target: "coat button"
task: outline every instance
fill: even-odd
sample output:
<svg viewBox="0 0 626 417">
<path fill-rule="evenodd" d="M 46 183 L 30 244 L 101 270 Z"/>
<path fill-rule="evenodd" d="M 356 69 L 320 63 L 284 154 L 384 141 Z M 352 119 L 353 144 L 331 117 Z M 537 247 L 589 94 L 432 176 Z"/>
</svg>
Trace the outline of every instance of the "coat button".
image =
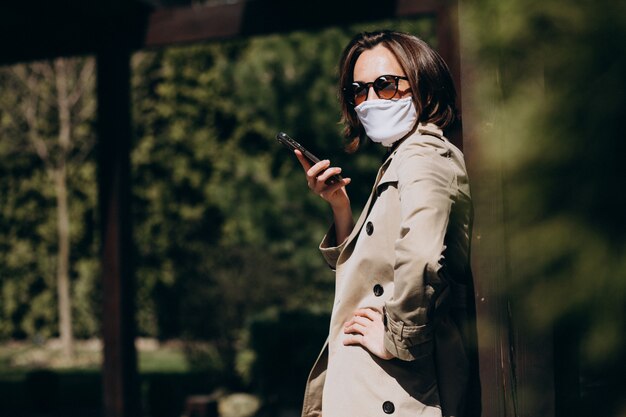
<svg viewBox="0 0 626 417">
<path fill-rule="evenodd" d="M 374 227 L 371 221 L 368 221 L 366 225 L 366 231 L 368 235 L 372 235 L 374 228 Z"/>
<path fill-rule="evenodd" d="M 393 403 L 389 401 L 385 401 L 382 406 L 383 410 L 386 414 L 390 414 L 394 413 L 395 409 L 395 407 Z"/>
<path fill-rule="evenodd" d="M 380 296 L 384 293 L 384 289 L 383 288 L 380 284 L 376 284 L 373 288 L 373 292 L 375 296 L 379 297 Z"/>
</svg>

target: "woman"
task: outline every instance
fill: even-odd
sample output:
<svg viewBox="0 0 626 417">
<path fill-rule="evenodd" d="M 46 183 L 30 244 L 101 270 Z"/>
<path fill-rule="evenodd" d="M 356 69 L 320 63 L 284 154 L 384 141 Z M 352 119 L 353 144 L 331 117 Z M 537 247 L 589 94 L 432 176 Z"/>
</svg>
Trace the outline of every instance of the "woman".
<svg viewBox="0 0 626 417">
<path fill-rule="evenodd" d="M 381 166 L 369 199 L 355 225 L 345 186 L 351 182 L 349 178 L 328 186 L 325 179 L 342 171 L 325 160 L 311 166 L 297 150 L 296 155 L 304 168 L 309 188 L 328 202 L 332 208 L 334 223 L 320 245 L 321 252 L 329 265 L 336 270 L 336 292 L 327 342 L 309 376 L 303 406 L 303 417 L 432 416 L 462 416 L 468 379 L 468 362 L 462 335 L 466 292 L 463 285 L 470 283 L 469 254 L 471 227 L 471 203 L 467 176 L 462 153 L 444 137 L 443 130 L 455 122 L 455 91 L 448 68 L 439 55 L 417 37 L 391 30 L 357 35 L 346 47 L 340 62 L 341 101 L 346 138 L 353 139 L 352 148 L 358 147 L 359 140 L 366 137 L 389 148 L 388 156 Z"/>
</svg>

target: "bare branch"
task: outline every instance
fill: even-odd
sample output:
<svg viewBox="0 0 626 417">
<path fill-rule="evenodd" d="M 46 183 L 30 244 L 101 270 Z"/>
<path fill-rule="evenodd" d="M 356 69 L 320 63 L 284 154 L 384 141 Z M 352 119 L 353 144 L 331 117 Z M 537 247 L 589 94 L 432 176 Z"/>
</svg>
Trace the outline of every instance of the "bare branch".
<svg viewBox="0 0 626 417">
<path fill-rule="evenodd" d="M 29 67 L 24 64 L 25 70 L 28 74 L 25 81 L 25 85 L 27 88 L 30 95 L 35 95 L 49 107 L 54 107 L 56 104 L 51 95 L 47 94 L 42 91 L 44 85 L 43 82 L 47 80 L 51 83 L 54 79 L 55 75 L 50 62 L 46 61 L 40 61 L 29 64 Z"/>
<path fill-rule="evenodd" d="M 95 60 L 90 58 L 88 63 L 85 64 L 91 68 L 83 69 L 79 81 L 82 85 L 82 96 L 80 97 L 82 101 L 75 116 L 75 122 L 79 124 L 93 117 L 96 111 L 97 103 L 95 97 L 94 83 L 95 75 Z"/>
<path fill-rule="evenodd" d="M 39 125 L 38 119 L 39 115 L 37 99 L 38 98 L 34 96 L 29 94 L 24 96 L 23 100 L 21 102 L 22 113 L 24 114 L 24 118 L 28 126 L 29 132 L 37 132 Z"/>
<path fill-rule="evenodd" d="M 39 108 L 41 99 L 46 99 L 45 94 L 41 94 L 41 81 L 35 72 L 25 64 L 14 66 L 11 71 L 16 78 L 25 90 L 20 102 L 20 106 L 29 130 L 31 137 L 33 133 L 38 132 L 39 126 Z M 39 71 L 46 71 L 41 68 L 46 66 L 39 62 Z M 51 105 L 50 100 L 45 100 L 46 104 Z"/>
<path fill-rule="evenodd" d="M 31 143 L 37 154 L 42 161 L 47 164 L 49 160 L 49 155 L 47 147 L 45 141 L 40 138 L 35 134 L 29 132 L 29 138 Z"/>
<path fill-rule="evenodd" d="M 71 146 L 71 129 L 72 127 L 70 105 L 68 99 L 68 82 L 67 63 L 64 58 L 57 58 L 54 62 L 54 64 L 56 75 L 55 79 L 57 94 L 58 117 L 59 123 L 59 129 L 58 140 L 64 155 L 67 155 Z"/>
<path fill-rule="evenodd" d="M 26 90 L 24 95 L 26 96 L 39 95 L 38 82 L 36 74 L 32 70 L 32 68 L 29 68 L 27 64 L 18 64 L 10 68 L 10 72 L 13 76 L 12 78 L 17 81 L 20 86 Z"/>
<path fill-rule="evenodd" d="M 27 130 L 26 135 L 30 144 L 36 153 L 43 162 L 47 169 L 50 169 L 50 158 L 46 142 L 39 136 L 39 95 L 36 88 L 38 81 L 33 72 L 29 72 L 24 64 L 13 67 L 13 74 L 20 80 L 27 91 L 24 95 L 20 105 L 24 119 L 27 125 Z"/>
<path fill-rule="evenodd" d="M 76 123 L 81 123 L 87 120 L 95 114 L 96 108 L 96 102 L 95 97 L 91 96 L 88 100 L 83 101 L 83 105 L 79 108 L 79 112 L 75 116 Z"/>
<path fill-rule="evenodd" d="M 21 82 L 24 86 L 28 86 L 27 80 L 28 78 L 28 73 L 25 64 L 17 64 L 19 65 L 15 65 L 10 68 L 10 72 L 14 75 L 15 78 Z"/>
<path fill-rule="evenodd" d="M 33 71 L 37 74 L 42 78 L 47 79 L 53 79 L 55 75 L 53 70 L 52 65 L 49 61 L 38 61 L 31 64 Z"/>
<path fill-rule="evenodd" d="M 95 60 L 90 57 L 89 58 L 85 58 L 84 63 L 73 90 L 68 99 L 68 100 L 72 109 L 80 99 L 87 91 L 92 85 L 93 81 L 95 77 Z"/>
</svg>

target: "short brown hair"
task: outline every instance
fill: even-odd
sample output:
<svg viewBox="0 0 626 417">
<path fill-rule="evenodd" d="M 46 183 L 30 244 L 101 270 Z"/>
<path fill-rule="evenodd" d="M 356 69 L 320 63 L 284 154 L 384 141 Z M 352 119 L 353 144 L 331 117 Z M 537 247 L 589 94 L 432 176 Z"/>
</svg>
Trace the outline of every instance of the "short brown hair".
<svg viewBox="0 0 626 417">
<path fill-rule="evenodd" d="M 353 81 L 354 66 L 361 53 L 378 45 L 382 45 L 394 55 L 407 76 L 418 115 L 418 121 L 424 123 L 433 123 L 444 129 L 452 125 L 456 120 L 456 90 L 448 67 L 440 55 L 421 39 L 415 36 L 405 33 L 387 30 L 381 30 L 372 32 L 364 32 L 355 36 L 345 48 L 340 61 L 339 95 L 342 109 L 342 121 L 344 125 L 344 137 L 350 142 L 347 147 L 348 152 L 354 152 L 358 147 L 361 139 L 365 137 L 365 132 L 354 110 L 354 106 L 347 102 L 341 91 L 343 87 L 350 85 Z"/>
</svg>

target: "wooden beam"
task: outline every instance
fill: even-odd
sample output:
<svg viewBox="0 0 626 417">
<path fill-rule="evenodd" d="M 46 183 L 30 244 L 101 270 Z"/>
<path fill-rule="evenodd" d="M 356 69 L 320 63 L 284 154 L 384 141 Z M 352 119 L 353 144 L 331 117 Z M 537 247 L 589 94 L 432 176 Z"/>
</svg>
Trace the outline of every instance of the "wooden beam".
<svg viewBox="0 0 626 417">
<path fill-rule="evenodd" d="M 99 138 L 97 147 L 98 163 L 99 201 L 101 221 L 103 314 L 102 327 L 104 343 L 103 386 L 104 417 L 130 417 L 139 416 L 139 396 L 136 353 L 134 344 L 135 330 L 133 247 L 131 235 L 130 184 L 130 145 L 131 141 L 130 100 L 130 49 L 123 39 L 119 39 L 112 35 L 110 44 L 100 50 L 97 57 L 98 95 L 98 128 Z"/>
<path fill-rule="evenodd" d="M 397 0 L 395 7 L 395 17 L 413 17 L 423 15 L 436 14 L 443 8 L 456 5 L 456 0 Z"/>
<path fill-rule="evenodd" d="M 449 1 L 421 0 L 393 0 L 389 1 L 373 0 L 347 0 L 339 2 L 335 0 L 319 0 L 312 2 L 301 2 L 290 0 L 265 0 L 263 1 L 241 1 L 225 4 L 157 9 L 150 14 L 144 45 L 148 47 L 156 47 L 180 43 L 222 39 L 232 37 L 287 32 L 297 30 L 312 30 L 335 25 L 341 26 L 361 22 L 403 17 L 413 17 L 421 15 L 434 15 Z"/>
<path fill-rule="evenodd" d="M 155 10 L 149 17 L 147 31 L 144 44 L 148 47 L 158 47 L 173 44 L 233 37 L 239 35 L 241 30 L 241 22 L 244 9 L 244 3 L 237 3 L 215 6 L 203 6 L 168 8 Z"/>
<path fill-rule="evenodd" d="M 343 0 L 319 0 L 312 2 L 302 2 L 290 0 L 243 0 L 214 5 L 195 5 L 165 8 L 151 8 L 139 0 L 87 3 L 73 0 L 69 3 L 52 3 L 41 0 L 34 0 L 26 5 L 11 8 L 12 3 L 0 5 L 0 64 L 51 58 L 58 56 L 93 54 L 106 44 L 110 27 L 115 25 L 115 30 L 125 34 L 126 41 L 134 49 L 230 38 L 234 37 L 287 32 L 297 30 L 313 30 L 329 26 L 341 26 L 361 22 L 436 14 L 455 0 Z"/>
</svg>

